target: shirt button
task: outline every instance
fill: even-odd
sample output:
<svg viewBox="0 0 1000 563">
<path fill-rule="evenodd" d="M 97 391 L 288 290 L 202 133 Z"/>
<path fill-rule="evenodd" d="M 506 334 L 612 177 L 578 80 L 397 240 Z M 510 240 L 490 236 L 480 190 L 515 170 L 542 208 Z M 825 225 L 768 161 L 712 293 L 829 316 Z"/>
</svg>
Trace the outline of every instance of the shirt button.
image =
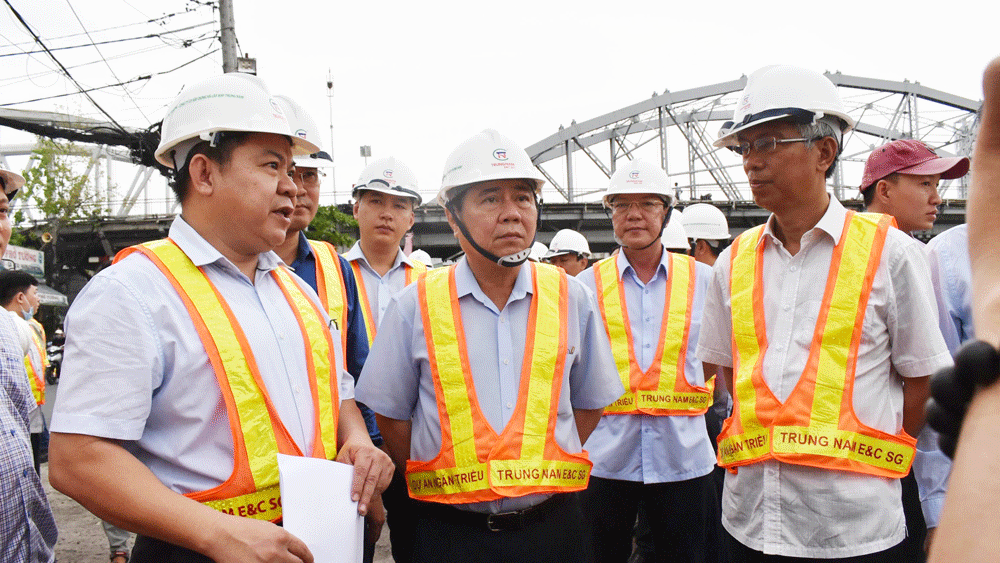
<svg viewBox="0 0 1000 563">
<path fill-rule="evenodd" d="M 788 304 L 786 304 L 782 307 L 784 311 L 789 311 L 791 308 L 792 307 Z"/>
<path fill-rule="evenodd" d="M 781 352 L 783 349 L 783 345 L 779 344 L 775 346 L 775 350 L 779 352 Z"/>
<path fill-rule="evenodd" d="M 650 348 L 651 346 L 651 344 L 650 343 L 646 343 L 645 345 L 644 343 L 644 348 Z"/>
<path fill-rule="evenodd" d="M 513 403 L 509 402 L 506 405 L 506 406 L 508 409 L 512 409 L 513 407 Z"/>
<path fill-rule="evenodd" d="M 793 265 L 788 269 L 792 272 L 794 272 L 798 270 L 797 266 Z"/>
<path fill-rule="evenodd" d="M 503 359 L 503 363 L 504 365 L 508 365 L 509 363 L 509 359 L 505 359 L 507 358 Z"/>
</svg>

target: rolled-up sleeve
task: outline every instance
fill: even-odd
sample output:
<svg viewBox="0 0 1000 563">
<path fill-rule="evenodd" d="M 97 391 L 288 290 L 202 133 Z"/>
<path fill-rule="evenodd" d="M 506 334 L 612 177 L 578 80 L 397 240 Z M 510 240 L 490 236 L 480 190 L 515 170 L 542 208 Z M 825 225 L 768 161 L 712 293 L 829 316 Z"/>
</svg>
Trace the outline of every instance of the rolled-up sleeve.
<svg viewBox="0 0 1000 563">
<path fill-rule="evenodd" d="M 414 284 L 393 297 L 386 311 L 359 379 L 356 391 L 357 400 L 382 416 L 398 420 L 410 420 L 417 403 L 419 387 L 419 365 L 414 357 L 412 343 L 415 334 L 414 320 L 419 314 L 416 299 L 416 285 Z"/>
<path fill-rule="evenodd" d="M 574 278 L 570 278 L 569 289 L 576 303 L 580 330 L 580 350 L 570 374 L 571 405 L 578 409 L 601 409 L 617 400 L 625 391 L 621 383 L 612 354 L 607 334 L 600 316 L 595 294 L 589 288 Z"/>
<path fill-rule="evenodd" d="M 697 357 L 703 362 L 727 367 L 733 366 L 732 349 L 732 321 L 728 289 L 729 281 L 730 247 L 722 252 L 714 265 L 702 315 L 700 334 L 696 352 Z"/>
</svg>

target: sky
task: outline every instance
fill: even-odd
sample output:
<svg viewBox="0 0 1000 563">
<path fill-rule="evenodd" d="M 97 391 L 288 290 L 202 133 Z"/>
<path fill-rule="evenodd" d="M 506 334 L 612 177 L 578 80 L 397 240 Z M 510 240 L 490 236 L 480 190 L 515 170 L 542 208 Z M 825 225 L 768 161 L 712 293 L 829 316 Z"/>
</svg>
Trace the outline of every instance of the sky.
<svg viewBox="0 0 1000 563">
<path fill-rule="evenodd" d="M 667 89 L 675 91 L 737 79 L 767 64 L 782 63 L 864 77 L 913 82 L 979 101 L 982 70 L 1000 51 L 993 27 L 1000 13 L 996 3 L 970 1 L 895 3 L 851 0 L 838 2 L 666 2 L 662 1 L 558 2 L 509 0 L 502 2 L 346 2 L 233 0 L 240 51 L 257 59 L 258 75 L 277 93 L 297 99 L 328 132 L 331 114 L 327 85 L 328 69 L 334 78 L 333 124 L 335 175 L 325 180 L 326 203 L 343 203 L 366 162 L 359 154 L 360 145 L 371 145 L 372 158 L 395 156 L 415 170 L 427 199 L 437 190 L 446 157 L 456 145 L 485 128 L 495 128 L 525 147 L 571 125 L 646 99 Z M 55 39 L 87 29 L 95 41 L 201 26 L 150 40 L 109 44 L 54 52 L 84 88 L 111 84 L 176 67 L 218 47 L 207 38 L 184 48 L 182 40 L 213 32 L 218 13 L 191 0 L 8 0 L 49 46 L 88 43 L 87 36 Z M 216 52 L 179 70 L 122 87 L 93 92 L 94 99 L 122 124 L 143 128 L 162 118 L 169 101 L 186 85 L 221 71 L 221 55 Z M 46 69 L 53 61 L 39 54 L 0 57 L 1 104 L 76 91 L 70 80 Z M 0 4 L 0 54 L 30 50 L 30 37 L 5 4 Z M 10 106 L 97 116 L 95 107 L 80 95 Z M 158 18 L 186 9 L 192 11 L 152 23 L 96 33 L 102 29 Z M 30 137 L 0 129 L 0 145 L 31 141 Z M 128 185 L 133 173 L 116 165 L 116 183 Z M 26 159 L 10 158 L 15 168 Z M 146 53 L 125 56 L 141 47 Z"/>
</svg>

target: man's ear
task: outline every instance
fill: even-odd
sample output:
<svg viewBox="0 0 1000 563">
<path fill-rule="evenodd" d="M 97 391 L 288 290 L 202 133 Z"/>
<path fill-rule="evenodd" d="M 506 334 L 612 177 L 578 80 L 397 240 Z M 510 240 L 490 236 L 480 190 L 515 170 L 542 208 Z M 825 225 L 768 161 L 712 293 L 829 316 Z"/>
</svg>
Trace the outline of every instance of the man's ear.
<svg viewBox="0 0 1000 563">
<path fill-rule="evenodd" d="M 889 193 L 892 187 L 892 183 L 884 179 L 880 179 L 873 188 L 875 191 L 874 195 L 876 200 L 881 201 L 887 201 L 890 197 Z"/>
<path fill-rule="evenodd" d="M 188 170 L 191 184 L 191 190 L 203 196 L 210 196 L 214 190 L 215 173 L 218 169 L 217 164 L 204 154 L 196 154 L 191 158 L 188 166 Z"/>
</svg>

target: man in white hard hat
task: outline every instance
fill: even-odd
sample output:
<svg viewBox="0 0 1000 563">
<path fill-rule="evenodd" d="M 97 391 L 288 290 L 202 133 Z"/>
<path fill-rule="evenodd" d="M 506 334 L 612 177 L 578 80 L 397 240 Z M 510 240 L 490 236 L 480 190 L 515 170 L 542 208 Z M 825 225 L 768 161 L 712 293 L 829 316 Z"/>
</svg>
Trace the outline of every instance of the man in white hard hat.
<svg viewBox="0 0 1000 563">
<path fill-rule="evenodd" d="M 664 228 L 661 237 L 661 242 L 666 249 L 671 252 L 683 254 L 690 254 L 690 245 L 684 225 L 683 226 L 682 211 L 672 208 L 667 223 Z"/>
<path fill-rule="evenodd" d="M 700 361 L 691 353 L 698 336 L 701 311 L 711 271 L 684 254 L 667 252 L 660 238 L 673 213 L 674 195 L 667 175 L 655 164 L 637 159 L 615 171 L 602 201 L 610 211 L 615 238 L 622 248 L 618 254 L 600 261 L 578 277 L 596 294 L 616 365 L 615 373 L 626 391 L 606 411 L 586 444 L 594 464 L 590 486 L 583 496 L 585 512 L 591 523 L 597 562 L 627 562 L 632 549 L 631 532 L 641 500 L 654 544 L 654 561 L 714 562 L 718 512 L 717 494 L 710 475 L 715 461 L 702 415 L 711 403 L 713 381 L 706 382 Z"/>
<path fill-rule="evenodd" d="M 392 298 L 359 383 L 358 397 L 379 414 L 379 425 L 392 457 L 403 467 L 417 520 L 414 562 L 567 562 L 592 561 L 576 492 L 587 486 L 591 464 L 581 446 L 599 419 L 603 407 L 622 394 L 590 291 L 556 267 L 527 261 L 539 217 L 538 198 L 544 179 L 523 149 L 495 130 L 485 130 L 459 145 L 447 159 L 438 199 L 465 254 L 456 265 L 432 270 Z"/>
<path fill-rule="evenodd" d="M 566 271 L 568 275 L 573 276 L 577 275 L 588 267 L 591 254 L 588 242 L 583 234 L 571 229 L 562 229 L 555 234 L 551 241 L 547 252 L 543 258 L 549 263 L 557 266 Z"/>
<path fill-rule="evenodd" d="M 937 325 L 927 262 L 920 244 L 893 227 L 891 216 L 849 212 L 827 192 L 826 179 L 833 174 L 846 132 L 854 125 L 830 79 L 816 72 L 791 66 L 768 66 L 749 76 L 733 119 L 725 125 L 715 145 L 729 147 L 740 154 L 756 204 L 772 212 L 768 222 L 743 233 L 719 257 L 706 303 L 697 355 L 705 362 L 723 366 L 735 406 L 719 437 L 719 462 L 730 470 L 724 484 L 722 521 L 732 561 L 822 560 L 903 561 L 900 545 L 906 534 L 900 487 L 914 457 L 915 436 L 922 426 L 928 375 L 951 361 Z"/>
<path fill-rule="evenodd" d="M 293 154 L 316 153 L 318 146 L 294 135 L 281 108 L 258 77 L 233 73 L 210 78 L 186 88 L 168 108 L 155 158 L 175 171 L 171 182 L 182 208 L 167 238 L 128 249 L 83 288 L 67 315 L 65 357 L 52 425 L 50 472 L 51 483 L 104 520 L 138 533 L 132 561 L 311 562 L 314 558 L 302 541 L 273 523 L 282 516 L 276 454 L 331 458 L 354 465 L 353 497 L 361 514 L 391 478 L 392 461 L 372 444 L 352 397 L 353 385 L 338 344 L 340 336 L 309 285 L 282 266 L 273 248 L 284 241 L 294 211 Z"/>
<path fill-rule="evenodd" d="M 54 548 L 57 540 L 56 524 L 38 474 L 34 471 L 32 449 L 29 433 L 29 418 L 37 406 L 25 369 L 25 348 L 21 343 L 22 336 L 11 315 L 3 314 L 0 318 L 0 426 L 3 430 L 0 448 L 0 493 L 4 500 L 4 509 L 0 515 L 0 560 L 16 562 L 55 562 Z M 7 169 L 0 163 L 0 257 L 5 251 L 12 233 L 9 201 L 25 183 L 24 177 Z"/>
<path fill-rule="evenodd" d="M 323 169 L 333 167 L 332 157 L 322 149 L 320 129 L 310 115 L 297 102 L 286 96 L 279 95 L 275 97 L 289 121 L 289 125 L 296 137 L 313 142 L 321 148 L 316 153 L 294 156 L 295 169 L 293 178 L 296 188 L 295 209 L 284 241 L 274 251 L 290 269 L 316 291 L 324 308 L 341 334 L 340 341 L 348 371 L 357 382 L 369 350 L 369 344 L 357 286 L 349 262 L 338 254 L 336 248 L 328 242 L 307 239 L 304 232 L 312 222 L 318 211 Z M 374 546 L 380 534 L 385 517 L 380 495 L 375 495 L 365 518 L 365 534 L 364 563 L 370 563 L 374 556 Z M 381 446 L 382 442 L 373 413 L 365 405 L 357 403 L 374 445 Z"/>
<path fill-rule="evenodd" d="M 698 261 L 713 267 L 721 251 L 727 246 L 731 236 L 725 214 L 714 205 L 702 203 L 696 203 L 684 208 L 683 223 L 686 234 L 693 242 L 691 255 Z"/>
<path fill-rule="evenodd" d="M 363 170 L 352 191 L 354 201 L 353 216 L 358 223 L 359 239 L 343 256 L 350 266 L 361 297 L 360 301 L 367 331 L 366 342 L 370 347 L 390 300 L 391 296 L 414 281 L 418 275 L 426 270 L 424 264 L 410 260 L 400 249 L 401 241 L 413 225 L 415 208 L 421 203 L 416 176 L 406 164 L 392 156 L 375 160 Z M 414 527 L 403 474 L 405 466 L 398 466 L 388 490 L 381 496 L 387 510 L 393 559 L 399 563 L 407 563 L 412 557 Z"/>
</svg>

